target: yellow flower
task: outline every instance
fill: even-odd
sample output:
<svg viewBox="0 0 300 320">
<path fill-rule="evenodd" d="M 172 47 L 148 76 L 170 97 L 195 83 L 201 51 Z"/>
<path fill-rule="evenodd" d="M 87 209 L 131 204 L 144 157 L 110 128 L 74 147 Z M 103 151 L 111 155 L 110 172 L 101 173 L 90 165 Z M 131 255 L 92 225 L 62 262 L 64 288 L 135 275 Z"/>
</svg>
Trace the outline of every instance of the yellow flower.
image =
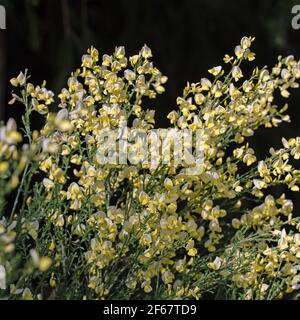
<svg viewBox="0 0 300 320">
<path fill-rule="evenodd" d="M 261 189 L 265 187 L 266 187 L 266 185 L 264 181 L 262 180 L 257 179 L 253 179 L 253 183 L 256 188 L 260 190 Z"/>
<path fill-rule="evenodd" d="M 34 110 L 43 115 L 47 113 L 48 113 L 48 108 L 44 103 L 40 104 L 37 99 L 33 98 L 32 100 L 32 104 L 33 110 Z"/>
<path fill-rule="evenodd" d="M 43 184 L 46 190 L 49 191 L 53 188 L 55 184 L 54 183 L 53 181 L 47 178 L 44 178 L 43 180 Z"/>
<path fill-rule="evenodd" d="M 173 282 L 175 277 L 173 273 L 168 270 L 168 271 L 163 272 L 162 275 L 162 281 L 166 284 L 172 283 Z"/>
<path fill-rule="evenodd" d="M 6 161 L 2 161 L 4 162 L 0 162 L 0 174 L 2 174 L 6 172 L 9 168 L 9 163 Z"/>
<path fill-rule="evenodd" d="M 211 69 L 208 70 L 208 72 L 215 76 L 219 75 L 222 69 L 222 66 L 218 66 L 216 67 L 215 67 Z"/>
<path fill-rule="evenodd" d="M 10 81 L 11 84 L 16 87 L 21 86 L 23 86 L 25 84 L 26 78 L 24 73 L 20 72 L 20 74 L 16 77 L 18 78 L 12 78 Z"/>
<path fill-rule="evenodd" d="M 135 80 L 136 79 L 136 75 L 132 70 L 126 69 L 124 72 L 124 76 L 126 80 L 131 81 Z"/>
<path fill-rule="evenodd" d="M 52 260 L 48 257 L 41 257 L 39 261 L 39 263 L 38 267 L 41 272 L 43 272 L 47 271 L 50 267 L 52 263 Z"/>
<path fill-rule="evenodd" d="M 147 205 L 149 203 L 150 199 L 150 198 L 143 190 L 139 195 L 139 202 L 143 205 Z"/>
<path fill-rule="evenodd" d="M 282 229 L 281 233 L 280 234 L 280 238 L 278 242 L 278 246 L 280 250 L 284 250 L 288 248 L 288 244 L 287 235 L 285 229 Z"/>
<path fill-rule="evenodd" d="M 54 251 L 56 246 L 55 242 L 52 238 L 52 240 L 50 244 L 49 249 L 50 251 Z"/>
<path fill-rule="evenodd" d="M 233 228 L 238 229 L 240 228 L 241 224 L 240 220 L 239 220 L 235 218 L 232 220 L 232 224 Z"/>
<path fill-rule="evenodd" d="M 232 70 L 232 75 L 235 81 L 237 81 L 243 77 L 242 71 L 241 71 L 240 67 L 236 66 L 234 66 Z"/>
<path fill-rule="evenodd" d="M 22 298 L 25 300 L 33 300 L 33 296 L 29 288 L 25 288 L 22 294 Z"/>
<path fill-rule="evenodd" d="M 63 227 L 65 223 L 64 217 L 61 213 L 57 218 L 55 224 L 55 225 L 59 227 Z"/>
<path fill-rule="evenodd" d="M 64 173 L 62 169 L 60 168 L 56 168 L 51 172 L 50 177 L 51 179 L 52 177 L 54 181 L 56 181 L 61 184 L 65 184 L 66 182 L 66 178 Z"/>
<path fill-rule="evenodd" d="M 216 257 L 214 261 L 213 262 L 209 262 L 208 264 L 209 268 L 213 269 L 214 270 L 219 270 L 221 267 L 222 263 L 222 259 L 220 257 Z"/>
<path fill-rule="evenodd" d="M 149 293 L 153 290 L 152 288 L 149 280 L 147 280 L 143 282 L 141 287 L 144 289 L 145 293 Z"/>
<path fill-rule="evenodd" d="M 250 47 L 251 45 L 251 39 L 252 41 L 251 37 L 250 39 L 247 37 L 243 37 L 240 42 L 242 49 L 246 49 Z"/>
<path fill-rule="evenodd" d="M 142 57 L 146 59 L 150 58 L 151 56 L 152 58 L 152 53 L 150 48 L 145 44 L 142 49 L 141 52 Z"/>
</svg>

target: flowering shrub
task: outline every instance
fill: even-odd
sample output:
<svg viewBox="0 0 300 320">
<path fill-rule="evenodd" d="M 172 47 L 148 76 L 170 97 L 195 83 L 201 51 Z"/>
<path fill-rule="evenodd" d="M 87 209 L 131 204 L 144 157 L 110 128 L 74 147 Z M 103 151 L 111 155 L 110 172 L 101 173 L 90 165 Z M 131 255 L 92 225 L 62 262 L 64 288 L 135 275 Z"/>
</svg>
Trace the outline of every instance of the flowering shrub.
<svg viewBox="0 0 300 320">
<path fill-rule="evenodd" d="M 164 92 L 164 84 L 168 79 L 151 63 L 152 51 L 145 45 L 137 55 L 126 58 L 124 47 L 117 47 L 112 55 L 103 55 L 102 60 L 93 46 L 82 58 L 82 65 L 71 76 L 59 95 L 59 113 L 50 112 L 55 95 L 44 86 L 31 85 L 27 71 L 10 80 L 16 91 L 10 104 L 20 102 L 25 106 L 22 133 L 18 132 L 15 121 L 11 118 L 0 130 L 0 264 L 5 271 L 6 289 L 0 290 L 0 297 L 7 299 L 190 299 L 212 298 L 237 299 L 278 299 L 286 295 L 296 298 L 300 287 L 300 219 L 293 215 L 293 203 L 283 194 L 279 197 L 269 194 L 271 186 L 282 185 L 295 192 L 299 192 L 300 172 L 293 164 L 300 156 L 300 138 L 282 139 L 282 148 L 276 150 L 271 147 L 268 158 L 258 160 L 247 139 L 261 126 L 269 128 L 291 120 L 285 113 L 287 106 L 279 107 L 273 102 L 277 92 L 287 99 L 290 88 L 297 88 L 300 75 L 300 64 L 293 56 L 279 57 L 276 65 L 271 69 L 255 67 L 250 76 L 244 79 L 241 62 L 255 60 L 255 54 L 250 50 L 254 37 L 244 37 L 236 48 L 233 56 L 225 55 L 224 65 L 209 69 L 210 79 L 204 77 L 197 83 L 188 83 L 177 101 L 178 108 L 168 115 L 172 128 L 180 129 L 202 130 L 204 143 L 202 171 L 194 175 L 183 174 L 183 165 L 172 162 L 151 167 L 148 163 L 101 163 L 97 154 L 105 146 L 98 135 L 103 128 L 118 128 L 122 121 L 127 121 L 133 127 L 149 131 L 154 128 L 154 111 L 147 108 L 144 101 Z M 31 117 L 34 111 L 42 115 L 43 127 L 39 131 L 31 129 Z"/>
</svg>

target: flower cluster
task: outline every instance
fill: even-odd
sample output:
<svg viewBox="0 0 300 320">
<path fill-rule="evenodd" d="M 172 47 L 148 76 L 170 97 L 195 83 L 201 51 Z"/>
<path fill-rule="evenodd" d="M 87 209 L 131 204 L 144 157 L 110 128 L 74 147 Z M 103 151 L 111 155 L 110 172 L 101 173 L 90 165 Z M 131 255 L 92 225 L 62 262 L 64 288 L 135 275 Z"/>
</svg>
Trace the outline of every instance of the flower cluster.
<svg viewBox="0 0 300 320">
<path fill-rule="evenodd" d="M 14 119 L 0 127 L 0 261 L 7 273 L 9 286 L 0 295 L 9 298 L 43 299 L 48 297 L 70 299 L 127 299 L 132 298 L 201 299 L 209 293 L 217 297 L 233 299 L 278 299 L 287 294 L 295 296 L 300 287 L 300 219 L 293 216 L 293 203 L 283 194 L 278 198 L 270 194 L 270 187 L 282 185 L 294 192 L 299 192 L 300 172 L 293 163 L 300 158 L 300 138 L 282 139 L 283 148 L 276 150 L 271 147 L 269 156 L 258 160 L 248 138 L 260 127 L 270 128 L 291 120 L 286 113 L 287 105 L 279 108 L 273 100 L 277 93 L 287 99 L 292 88 L 297 88 L 300 75 L 300 63 L 293 56 L 281 57 L 273 68 L 257 68 L 247 77 L 242 69 L 242 62 L 255 60 L 255 55 L 251 50 L 253 37 L 244 37 L 231 55 L 225 55 L 224 64 L 208 70 L 210 76 L 195 83 L 188 83 L 177 101 L 178 108 L 169 113 L 170 127 L 179 130 L 201 130 L 203 137 L 203 169 L 191 176 L 182 170 L 185 165 L 160 163 L 154 168 L 144 163 L 102 163 L 98 152 L 105 147 L 99 133 L 104 129 L 117 129 L 127 122 L 135 129 L 148 132 L 155 127 L 154 111 L 145 106 L 145 102 L 164 92 L 167 79 L 153 64 L 151 50 L 145 45 L 137 54 L 127 58 L 124 47 L 117 47 L 112 55 L 102 55 L 92 46 L 83 57 L 81 67 L 73 72 L 59 95 L 58 112 L 50 112 L 49 106 L 54 102 L 54 94 L 45 88 L 46 82 L 37 87 L 28 82 L 27 71 L 10 81 L 21 93 L 14 93 L 11 103 L 20 102 L 26 107 L 23 119 L 23 137 L 17 130 Z M 41 131 L 32 131 L 30 115 L 37 111 L 45 121 Z M 6 199 L 14 188 L 18 191 L 12 195 L 12 206 L 6 205 Z M 144 144 L 138 138 L 136 144 Z"/>
</svg>

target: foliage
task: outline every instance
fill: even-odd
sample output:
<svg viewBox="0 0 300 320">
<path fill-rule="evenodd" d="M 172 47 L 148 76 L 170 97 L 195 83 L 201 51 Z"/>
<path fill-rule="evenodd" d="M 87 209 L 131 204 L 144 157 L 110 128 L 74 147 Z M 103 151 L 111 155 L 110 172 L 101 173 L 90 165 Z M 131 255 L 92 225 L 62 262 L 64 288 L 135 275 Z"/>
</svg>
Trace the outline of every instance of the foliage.
<svg viewBox="0 0 300 320">
<path fill-rule="evenodd" d="M 124 119 L 134 127 L 149 131 L 154 127 L 154 111 L 145 107 L 148 100 L 163 92 L 167 78 L 151 63 L 152 51 L 145 45 L 137 54 L 126 59 L 124 47 L 117 47 L 112 55 L 104 55 L 99 62 L 99 52 L 92 46 L 83 57 L 81 67 L 71 74 L 67 85 L 58 96 L 60 112 L 54 113 L 49 109 L 54 102 L 54 94 L 46 88 L 45 81 L 40 87 L 30 84 L 27 70 L 11 80 L 12 85 L 18 88 L 21 93 L 14 93 L 11 103 L 20 102 L 25 106 L 22 135 L 18 132 L 13 118 L 0 128 L 0 202 L 2 219 L 0 223 L 0 263 L 6 270 L 8 289 L 0 291 L 1 298 L 23 299 L 199 299 L 208 297 L 234 299 L 278 299 L 290 293 L 295 298 L 300 285 L 299 263 L 300 255 L 300 219 L 293 216 L 293 203 L 283 194 L 278 197 L 272 194 L 272 186 L 283 185 L 295 192 L 299 192 L 300 171 L 294 167 L 294 160 L 300 158 L 300 138 L 282 139 L 283 147 L 277 150 L 271 148 L 267 159 L 258 161 L 247 139 L 260 127 L 276 127 L 282 122 L 290 122 L 285 112 L 288 106 L 278 107 L 273 100 L 278 93 L 288 99 L 290 88 L 297 88 L 300 75 L 300 64 L 293 56 L 281 57 L 273 68 L 257 68 L 244 80 L 241 63 L 255 60 L 255 54 L 250 50 L 254 37 L 244 37 L 236 48 L 233 56 L 224 55 L 225 65 L 210 69 L 211 79 L 203 78 L 197 83 L 188 83 L 177 100 L 178 108 L 168 115 L 172 127 L 180 129 L 202 129 L 204 134 L 204 172 L 191 176 L 182 174 L 182 165 L 161 165 L 154 169 L 146 164 L 104 164 L 98 162 L 97 151 L 104 147 L 97 136 L 102 128 L 117 128 Z M 45 121 L 40 131 L 31 131 L 31 116 L 37 112 Z"/>
</svg>

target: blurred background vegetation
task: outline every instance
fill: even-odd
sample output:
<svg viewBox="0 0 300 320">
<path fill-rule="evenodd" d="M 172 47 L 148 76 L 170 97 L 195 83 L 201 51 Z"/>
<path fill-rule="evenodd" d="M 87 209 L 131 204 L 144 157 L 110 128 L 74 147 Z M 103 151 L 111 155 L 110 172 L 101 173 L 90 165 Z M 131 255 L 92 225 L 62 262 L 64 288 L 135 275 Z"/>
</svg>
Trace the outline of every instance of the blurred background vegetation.
<svg viewBox="0 0 300 320">
<path fill-rule="evenodd" d="M 256 41 L 253 48 L 257 55 L 256 62 L 250 67 L 267 65 L 272 66 L 276 61 L 278 54 L 292 54 L 300 59 L 300 30 L 293 30 L 291 26 L 292 15 L 291 10 L 298 0 L 187 0 L 183 1 L 177 0 L 119 0 L 115 1 L 95 0 L 0 0 L 0 4 L 5 6 L 7 13 L 7 30 L 0 30 L 0 119 L 7 119 L 11 117 L 20 118 L 21 111 L 17 106 L 9 107 L 7 103 L 10 99 L 9 79 L 17 74 L 21 70 L 28 68 L 34 83 L 41 83 L 45 78 L 48 83 L 47 87 L 57 93 L 63 87 L 70 72 L 80 65 L 81 56 L 89 46 L 94 45 L 102 54 L 111 53 L 116 45 L 125 45 L 128 54 L 132 54 L 139 50 L 144 43 L 151 47 L 154 54 L 154 60 L 161 71 L 169 77 L 166 94 L 151 102 L 150 106 L 156 108 L 156 118 L 159 126 L 167 125 L 165 117 L 175 105 L 175 99 L 180 94 L 187 81 L 194 82 L 207 75 L 207 68 L 221 64 L 224 53 L 231 53 L 242 36 L 256 36 Z M 282 136 L 288 137 L 300 135 L 300 90 L 294 90 L 289 100 L 289 112 L 292 118 L 292 125 L 283 124 L 279 129 L 260 130 L 252 142 L 258 153 L 258 157 L 264 156 L 271 145 L 280 146 Z"/>
</svg>

